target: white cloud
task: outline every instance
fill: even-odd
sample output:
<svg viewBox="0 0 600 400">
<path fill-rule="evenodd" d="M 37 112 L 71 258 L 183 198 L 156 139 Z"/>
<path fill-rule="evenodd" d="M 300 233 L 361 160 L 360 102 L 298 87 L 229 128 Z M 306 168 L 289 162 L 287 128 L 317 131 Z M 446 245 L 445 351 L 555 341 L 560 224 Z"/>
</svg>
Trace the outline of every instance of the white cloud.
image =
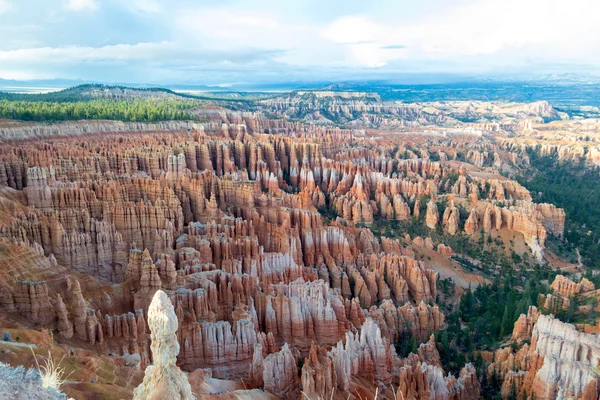
<svg viewBox="0 0 600 400">
<path fill-rule="evenodd" d="M 335 20 L 326 27 L 322 32 L 323 37 L 329 40 L 340 43 L 348 44 L 368 42 L 381 39 L 382 35 L 386 34 L 386 28 L 364 16 L 358 15 L 356 16 L 344 16 Z"/>
<path fill-rule="evenodd" d="M 266 51 L 247 49 L 240 51 L 230 51 L 182 46 L 176 43 L 166 42 L 110 45 L 101 47 L 81 46 L 59 47 L 60 48 L 44 47 L 0 51 L 0 64 L 3 68 L 17 70 L 21 67 L 27 70 L 34 70 L 38 65 L 42 64 L 47 67 L 75 67 L 79 66 L 92 67 L 101 65 L 106 66 L 126 66 L 139 65 L 143 68 L 150 67 L 161 67 L 184 71 L 201 69 L 207 66 L 230 66 L 244 64 L 248 66 L 264 63 L 271 59 L 276 53 Z"/>
<path fill-rule="evenodd" d="M 163 11 L 162 7 L 157 0 L 131 0 L 126 2 L 125 1 L 126 6 L 133 11 L 138 13 L 147 14 L 155 14 L 159 13 Z"/>
<path fill-rule="evenodd" d="M 276 60 L 289 65 L 301 66 L 328 65 L 341 61 L 341 49 L 336 44 L 324 40 L 319 34 L 319 26 L 302 23 L 292 20 L 274 10 L 265 11 L 259 10 L 235 10 L 221 8 L 217 9 L 187 10 L 180 12 L 175 19 L 173 23 L 178 40 L 191 46 L 201 46 L 205 48 L 238 51 L 253 49 L 279 53 Z"/>
<path fill-rule="evenodd" d="M 165 59 L 174 55 L 179 51 L 176 46 L 168 42 L 163 42 L 159 43 L 140 43 L 132 45 L 127 44 L 123 44 L 100 47 L 75 46 L 54 48 L 50 47 L 45 47 L 22 49 L 6 51 L 0 51 L 0 61 L 5 62 L 24 62 L 31 63 L 35 62 L 56 63 L 81 62 L 116 61 L 143 60 L 149 61 Z"/>
<path fill-rule="evenodd" d="M 15 9 L 14 5 L 8 0 L 0 0 L 0 15 L 14 11 Z"/>
<path fill-rule="evenodd" d="M 440 10 L 422 19 L 400 24 L 380 23 L 376 20 L 361 16 L 343 16 L 333 21 L 321 32 L 324 38 L 347 46 L 350 58 L 356 63 L 366 66 L 380 66 L 394 60 L 445 60 L 466 57 L 488 57 L 501 54 L 521 59 L 528 57 L 544 59 L 592 59 L 596 62 L 600 61 L 596 55 L 599 45 L 600 26 L 594 21 L 600 10 L 600 3 L 592 0 L 572 0 L 567 3 L 556 0 L 480 0 Z"/>
<path fill-rule="evenodd" d="M 68 10 L 77 11 L 83 11 L 88 10 L 93 11 L 97 9 L 99 5 L 98 4 L 96 0 L 67 0 L 65 6 Z"/>
<path fill-rule="evenodd" d="M 264 48 L 287 47 L 291 42 L 295 42 L 294 38 L 299 28 L 291 24 L 286 24 L 280 16 L 270 13 L 251 11 L 234 11 L 226 9 L 205 9 L 196 11 L 186 10 L 181 13 L 176 20 L 176 28 L 182 32 L 182 36 L 193 40 L 204 41 L 207 46 L 218 47 L 227 46 L 232 47 L 259 46 Z"/>
<path fill-rule="evenodd" d="M 391 15 L 401 12 L 402 4 L 387 14 L 341 15 L 327 23 L 317 23 L 310 19 L 283 14 L 281 8 L 213 8 L 179 10 L 172 23 L 178 35 L 176 41 L 205 47 L 232 50 L 252 47 L 267 50 L 286 50 L 276 59 L 293 66 L 324 66 L 350 68 L 380 68 L 395 62 L 440 62 L 439 69 L 451 61 L 461 62 L 468 58 L 467 66 L 509 62 L 526 63 L 530 59 L 571 61 L 584 60 L 600 62 L 599 46 L 600 26 L 593 21 L 600 10 L 600 4 L 592 0 L 570 0 L 568 6 L 561 0 L 472 0 L 445 4 L 417 19 L 394 19 Z"/>
<path fill-rule="evenodd" d="M 55 13 L 61 18 L 53 20 L 46 14 L 36 19 L 25 12 L 19 0 L 0 0 L 0 14 L 14 9 L 18 3 L 20 10 L 13 15 L 23 17 L 12 25 L 3 21 L 0 32 L 10 39 L 0 43 L 0 78 L 9 68 L 13 71 L 74 71 L 114 69 L 117 80 L 122 66 L 171 73 L 176 70 L 204 77 L 227 68 L 249 71 L 259 74 L 268 69 L 290 76 L 317 71 L 338 71 L 352 75 L 426 69 L 431 72 L 498 70 L 543 64 L 568 69 L 570 65 L 600 66 L 600 25 L 595 22 L 600 12 L 600 2 L 593 0 L 464 0 L 457 1 L 431 0 L 408 4 L 409 0 L 389 1 L 385 7 L 330 7 L 317 17 L 311 12 L 320 0 L 313 0 L 312 6 L 300 4 L 291 11 L 283 2 L 272 0 L 208 2 L 154 0 L 54 0 L 65 7 Z M 126 28 L 106 29 L 105 15 L 99 12 L 87 14 L 84 27 L 75 19 L 81 16 L 64 11 L 94 11 L 100 8 L 111 13 L 115 26 Z M 40 27 L 40 31 L 17 35 L 5 29 L 23 24 L 23 20 Z M 46 5 L 44 0 L 27 0 L 41 4 Z M 96 47 L 98 43 L 110 43 L 110 46 Z M 60 22 L 61 35 L 56 34 Z"/>
</svg>

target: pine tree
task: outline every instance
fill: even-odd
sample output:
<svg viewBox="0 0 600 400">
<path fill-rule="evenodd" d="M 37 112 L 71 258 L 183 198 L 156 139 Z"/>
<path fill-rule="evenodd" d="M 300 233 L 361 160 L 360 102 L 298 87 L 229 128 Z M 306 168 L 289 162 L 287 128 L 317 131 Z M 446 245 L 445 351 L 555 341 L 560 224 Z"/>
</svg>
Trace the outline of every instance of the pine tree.
<svg viewBox="0 0 600 400">
<path fill-rule="evenodd" d="M 565 322 L 571 322 L 575 314 L 578 310 L 578 307 L 576 302 L 574 298 L 570 300 L 570 303 L 568 308 L 565 314 Z"/>
<path fill-rule="evenodd" d="M 507 400 L 518 400 L 517 393 L 516 385 L 514 381 L 512 383 L 510 392 L 508 396 L 507 395 Z"/>
<path fill-rule="evenodd" d="M 411 337 L 408 344 L 408 352 L 411 353 L 416 353 L 418 349 L 417 343 L 415 338 L 416 337 L 412 336 Z"/>
</svg>

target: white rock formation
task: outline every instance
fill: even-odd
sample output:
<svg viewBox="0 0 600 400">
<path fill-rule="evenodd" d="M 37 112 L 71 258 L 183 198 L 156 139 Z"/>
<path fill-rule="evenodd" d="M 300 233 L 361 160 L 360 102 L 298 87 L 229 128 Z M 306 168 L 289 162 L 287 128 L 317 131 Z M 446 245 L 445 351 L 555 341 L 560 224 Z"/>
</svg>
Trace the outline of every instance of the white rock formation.
<svg viewBox="0 0 600 400">
<path fill-rule="evenodd" d="M 154 363 L 146 368 L 144 379 L 141 385 L 134 390 L 134 400 L 190 400 L 194 399 L 190 385 L 185 374 L 176 365 L 176 359 L 180 349 L 176 334 L 178 322 L 172 303 L 165 292 L 158 290 L 155 294 L 148 310 L 148 322 L 151 332 L 151 347 Z"/>
<path fill-rule="evenodd" d="M 562 399 L 573 398 L 589 398 L 591 391 L 594 396 L 598 396 L 598 383 L 600 379 L 600 336 L 578 332 L 573 325 L 564 323 L 545 315 L 540 315 L 533 331 L 532 345 L 537 355 L 543 357 L 543 365 L 536 373 L 533 385 L 534 394 L 536 398 L 541 399 L 558 398 Z"/>
</svg>

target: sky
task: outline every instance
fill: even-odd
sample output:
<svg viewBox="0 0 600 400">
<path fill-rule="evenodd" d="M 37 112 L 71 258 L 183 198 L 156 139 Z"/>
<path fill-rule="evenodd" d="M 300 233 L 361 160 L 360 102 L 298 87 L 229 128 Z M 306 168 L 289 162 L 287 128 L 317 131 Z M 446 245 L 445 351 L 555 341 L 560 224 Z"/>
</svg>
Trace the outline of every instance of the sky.
<svg viewBox="0 0 600 400">
<path fill-rule="evenodd" d="M 215 0 L 0 0 L 0 79 L 77 79 L 110 82 L 231 85 L 249 83 L 272 83 L 294 81 L 391 80 L 409 74 L 479 76 L 563 73 L 596 75 L 600 68 L 600 2 L 594 0 Z"/>
</svg>

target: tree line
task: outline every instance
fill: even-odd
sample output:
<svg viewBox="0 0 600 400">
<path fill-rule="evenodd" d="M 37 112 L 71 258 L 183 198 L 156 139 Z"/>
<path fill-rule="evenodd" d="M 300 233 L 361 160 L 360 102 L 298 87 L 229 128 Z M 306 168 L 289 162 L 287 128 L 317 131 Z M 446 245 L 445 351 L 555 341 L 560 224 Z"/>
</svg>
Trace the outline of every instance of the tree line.
<svg viewBox="0 0 600 400">
<path fill-rule="evenodd" d="M 83 101 L 66 102 L 44 101 L 32 101 L 20 100 L 16 101 L 0 100 L 0 117 L 25 121 L 60 121 L 90 119 L 89 120 L 107 119 L 131 122 L 153 122 L 171 120 L 198 120 L 198 117 L 188 111 L 193 108 L 200 105 L 201 101 L 169 99 L 149 99 L 138 98 L 134 99 L 98 99 Z"/>
</svg>

